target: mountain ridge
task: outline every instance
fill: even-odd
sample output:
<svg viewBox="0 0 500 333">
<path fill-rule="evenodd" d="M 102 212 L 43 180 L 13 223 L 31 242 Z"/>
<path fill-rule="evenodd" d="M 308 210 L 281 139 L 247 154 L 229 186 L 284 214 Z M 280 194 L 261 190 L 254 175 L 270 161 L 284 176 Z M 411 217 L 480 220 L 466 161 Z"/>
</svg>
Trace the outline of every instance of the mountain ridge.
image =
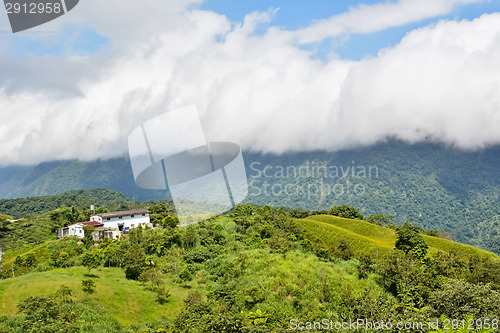
<svg viewBox="0 0 500 333">
<path fill-rule="evenodd" d="M 261 205 L 283 206 L 316 210 L 327 209 L 337 205 L 346 204 L 356 207 L 365 215 L 377 213 L 395 216 L 393 222 L 400 224 L 408 220 L 427 229 L 437 229 L 451 233 L 460 241 L 500 253 L 500 152 L 500 145 L 476 151 L 463 151 L 439 144 L 425 143 L 409 144 L 393 140 L 372 146 L 334 152 L 319 151 L 277 155 L 243 152 L 249 181 L 249 195 L 245 201 Z M 150 199 L 161 200 L 169 197 L 168 191 L 152 191 L 136 187 L 128 158 L 122 158 L 89 162 L 75 161 L 48 162 L 32 167 L 0 167 L 0 198 L 25 197 L 60 193 L 71 189 L 104 188 L 118 191 L 134 201 L 144 201 Z M 313 165 L 320 167 L 346 167 L 377 166 L 377 176 L 359 177 L 355 174 L 340 175 L 336 177 L 318 176 L 310 172 L 303 177 L 285 177 L 272 171 L 288 167 L 303 168 Z M 361 195 L 326 193 L 325 187 L 331 190 L 356 186 L 365 190 Z"/>
</svg>

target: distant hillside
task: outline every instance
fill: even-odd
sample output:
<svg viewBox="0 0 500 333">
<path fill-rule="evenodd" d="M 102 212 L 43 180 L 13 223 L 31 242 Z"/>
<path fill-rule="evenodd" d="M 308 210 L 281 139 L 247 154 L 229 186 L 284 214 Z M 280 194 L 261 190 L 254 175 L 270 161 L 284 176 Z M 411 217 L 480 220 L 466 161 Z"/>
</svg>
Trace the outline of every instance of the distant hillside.
<svg viewBox="0 0 500 333">
<path fill-rule="evenodd" d="M 8 199 L 0 199 L 0 213 L 9 215 L 17 219 L 27 215 L 36 215 L 52 211 L 59 208 L 70 207 L 74 206 L 79 207 L 85 207 L 89 208 L 92 205 L 100 205 L 105 206 L 110 205 L 117 206 L 125 204 L 131 201 L 121 193 L 107 189 L 82 189 L 67 191 L 59 194 L 48 196 L 42 196 L 26 198 Z"/>
<path fill-rule="evenodd" d="M 127 157 L 107 160 L 99 160 L 90 162 L 76 161 L 58 161 L 42 163 L 32 167 L 20 166 L 0 167 L 0 198 L 13 198 L 52 195 L 75 189 L 82 189 L 105 188 L 121 192 L 132 200 L 165 199 L 166 195 L 165 191 L 154 191 L 142 189 L 135 184 L 129 160 Z"/>
<path fill-rule="evenodd" d="M 364 215 L 379 213 L 394 216 L 393 222 L 400 225 L 407 220 L 426 229 L 436 229 L 451 233 L 460 241 L 500 253 L 500 167 L 500 146 L 474 152 L 467 152 L 427 143 L 410 145 L 393 141 L 375 146 L 332 153 L 321 152 L 293 154 L 279 156 L 269 155 L 247 155 L 248 175 L 251 181 L 249 201 L 276 206 L 301 207 L 310 210 L 321 210 L 344 204 L 356 207 Z"/>
<path fill-rule="evenodd" d="M 393 141 L 373 146 L 336 152 L 293 153 L 282 155 L 244 153 L 245 161 L 250 182 L 249 195 L 246 201 L 262 205 L 297 207 L 309 209 L 327 209 L 337 205 L 346 204 L 356 207 L 365 215 L 376 213 L 395 216 L 393 222 L 400 224 L 408 220 L 427 229 L 437 229 L 451 233 L 460 241 L 500 253 L 500 159 L 500 146 L 473 152 L 462 151 L 431 143 L 409 144 Z M 141 189 L 135 185 L 128 158 L 89 162 L 71 161 L 44 163 L 34 167 L 0 167 L 0 197 L 8 198 L 55 194 L 78 188 L 106 188 L 119 191 L 132 200 L 165 199 L 169 193 Z"/>
</svg>

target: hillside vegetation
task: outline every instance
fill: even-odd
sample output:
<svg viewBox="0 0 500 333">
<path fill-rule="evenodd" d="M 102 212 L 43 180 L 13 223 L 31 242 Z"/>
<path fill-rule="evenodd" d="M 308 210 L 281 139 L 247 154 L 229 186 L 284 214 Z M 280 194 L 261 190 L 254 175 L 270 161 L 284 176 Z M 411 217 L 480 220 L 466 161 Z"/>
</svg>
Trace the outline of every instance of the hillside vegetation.
<svg viewBox="0 0 500 333">
<path fill-rule="evenodd" d="M 265 206 L 238 205 L 230 215 L 216 218 L 179 229 L 167 205 L 156 204 L 150 208 L 156 221 L 161 221 L 161 227 L 133 230 L 119 240 L 105 240 L 95 245 L 89 236 L 80 241 L 73 237 L 20 247 L 6 252 L 0 284 L 0 332 L 139 332 L 143 333 L 178 332 L 211 332 L 226 333 L 288 332 L 297 322 L 312 323 L 327 318 L 335 322 L 363 318 L 371 322 L 427 321 L 445 316 L 449 318 L 497 318 L 500 314 L 500 260 L 495 254 L 436 237 L 425 237 L 418 228 L 408 223 L 401 226 L 382 227 L 365 221 L 326 215 L 311 215 L 304 219 L 292 218 L 297 213 Z M 358 214 L 354 208 L 341 206 L 345 210 Z M 322 330 L 310 328 L 307 332 L 318 332 Z M 339 207 L 333 207 L 331 213 L 337 212 Z"/>
<path fill-rule="evenodd" d="M 165 277 L 163 281 L 171 294 L 171 301 L 164 304 L 158 304 L 155 300 L 155 294 L 146 286 L 137 281 L 126 279 L 121 269 L 113 267 L 102 267 L 92 272 L 96 283 L 95 291 L 90 294 L 84 292 L 81 287 L 81 281 L 89 271 L 83 267 L 71 267 L 67 268 L 57 268 L 49 271 L 28 273 L 14 279 L 8 279 L 0 283 L 0 311 L 3 315 L 12 316 L 18 311 L 17 304 L 22 300 L 32 295 L 43 296 L 49 296 L 55 293 L 62 285 L 66 285 L 72 290 L 71 299 L 75 302 L 84 302 L 94 307 L 98 307 L 103 314 L 117 319 L 119 323 L 126 326 L 136 323 L 138 320 L 142 322 L 161 322 L 174 319 L 179 313 L 183 305 L 182 300 L 188 296 L 189 289 L 182 286 Z"/>
<path fill-rule="evenodd" d="M 336 247 L 342 239 L 348 240 L 357 254 L 367 254 L 372 252 L 387 253 L 394 249 L 395 244 L 397 237 L 395 230 L 360 220 L 343 218 L 329 215 L 316 215 L 301 219 L 296 219 L 297 223 L 304 228 L 304 233 L 312 237 L 316 237 L 327 246 Z M 425 235 L 421 235 L 429 246 L 429 254 L 432 256 L 439 252 L 456 252 L 471 256 L 477 256 L 488 259 L 500 260 L 500 257 L 494 253 L 465 244 L 455 242 L 437 237 Z"/>
<path fill-rule="evenodd" d="M 33 197 L 12 199 L 0 199 L 0 212 L 7 214 L 17 219 L 24 216 L 37 215 L 55 210 L 61 208 L 76 206 L 90 208 L 91 205 L 110 206 L 119 208 L 132 202 L 120 192 L 102 188 L 95 189 L 80 189 L 67 191 L 59 194 L 54 195 Z"/>
<path fill-rule="evenodd" d="M 345 204 L 356 207 L 365 215 L 377 213 L 395 216 L 394 223 L 401 224 L 408 220 L 426 229 L 435 229 L 451 233 L 460 241 L 492 251 L 500 254 L 500 146 L 474 151 L 462 151 L 443 145 L 428 143 L 410 144 L 393 140 L 368 147 L 332 152 L 322 151 L 279 155 L 267 154 L 243 153 L 250 183 L 248 202 L 261 205 L 302 208 L 310 210 L 328 209 L 333 206 Z M 125 158 L 91 161 L 64 161 L 43 163 L 34 167 L 14 166 L 0 168 L 0 198 L 29 197 L 56 194 L 72 189 L 89 188 L 106 188 L 119 191 L 133 201 L 162 200 L 168 197 L 168 192 L 141 189 L 135 184 L 129 160 Z M 318 191 L 314 188 L 323 184 L 332 189 L 337 184 L 345 193 Z M 355 185 L 363 185 L 363 194 L 353 194 L 352 190 Z M 298 175 L 285 170 L 300 170 L 301 167 L 306 171 Z M 287 185 L 293 185 L 287 195 L 282 188 Z M 319 167 L 326 167 L 328 172 L 316 173 Z M 357 172 L 363 168 L 367 169 L 365 174 Z M 306 188 L 306 193 L 299 191 L 299 187 Z M 312 190 L 308 193 L 307 186 L 312 186 Z M 370 167 L 375 167 L 370 174 Z"/>
</svg>

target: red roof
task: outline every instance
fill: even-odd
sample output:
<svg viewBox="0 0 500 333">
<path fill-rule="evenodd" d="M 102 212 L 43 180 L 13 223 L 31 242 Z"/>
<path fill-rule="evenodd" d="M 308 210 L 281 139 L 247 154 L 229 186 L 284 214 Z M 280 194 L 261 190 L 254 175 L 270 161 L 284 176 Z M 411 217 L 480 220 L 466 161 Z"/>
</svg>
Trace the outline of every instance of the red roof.
<svg viewBox="0 0 500 333">
<path fill-rule="evenodd" d="M 104 224 L 99 222 L 93 221 L 89 221 L 85 222 L 80 222 L 69 225 L 68 226 L 74 225 L 87 226 L 103 226 Z"/>
</svg>

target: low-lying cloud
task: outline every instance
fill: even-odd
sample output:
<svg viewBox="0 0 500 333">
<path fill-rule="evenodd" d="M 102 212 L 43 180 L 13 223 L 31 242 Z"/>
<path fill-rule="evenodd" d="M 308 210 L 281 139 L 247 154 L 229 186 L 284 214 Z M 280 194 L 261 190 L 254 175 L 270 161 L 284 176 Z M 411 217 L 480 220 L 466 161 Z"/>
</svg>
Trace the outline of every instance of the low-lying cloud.
<svg viewBox="0 0 500 333">
<path fill-rule="evenodd" d="M 171 8 L 149 8 L 170 18 L 164 25 L 154 20 L 144 26 L 124 19 L 127 13 L 118 13 L 116 23 L 106 24 L 101 11 L 86 23 L 111 39 L 111 45 L 94 55 L 38 55 L 21 59 L 4 54 L 0 56 L 0 163 L 4 165 L 76 158 L 87 160 L 120 156 L 127 153 L 127 135 L 139 124 L 168 110 L 191 104 L 197 105 L 209 141 L 234 141 L 247 150 L 276 153 L 322 149 L 331 150 L 376 143 L 390 136 L 413 142 L 429 139 L 468 149 L 474 149 L 500 143 L 500 14 L 486 14 L 472 21 L 444 21 L 410 32 L 394 47 L 382 50 L 377 56 L 355 61 L 332 58 L 319 60 L 297 43 L 298 32 L 282 30 L 268 25 L 277 12 L 250 13 L 242 24 L 233 24 L 224 15 L 190 8 L 192 4 L 179 1 Z M 87 9 L 93 1 L 86 1 L 79 19 L 83 21 Z M 139 13 L 146 21 L 148 11 L 144 9 Z"/>
</svg>

